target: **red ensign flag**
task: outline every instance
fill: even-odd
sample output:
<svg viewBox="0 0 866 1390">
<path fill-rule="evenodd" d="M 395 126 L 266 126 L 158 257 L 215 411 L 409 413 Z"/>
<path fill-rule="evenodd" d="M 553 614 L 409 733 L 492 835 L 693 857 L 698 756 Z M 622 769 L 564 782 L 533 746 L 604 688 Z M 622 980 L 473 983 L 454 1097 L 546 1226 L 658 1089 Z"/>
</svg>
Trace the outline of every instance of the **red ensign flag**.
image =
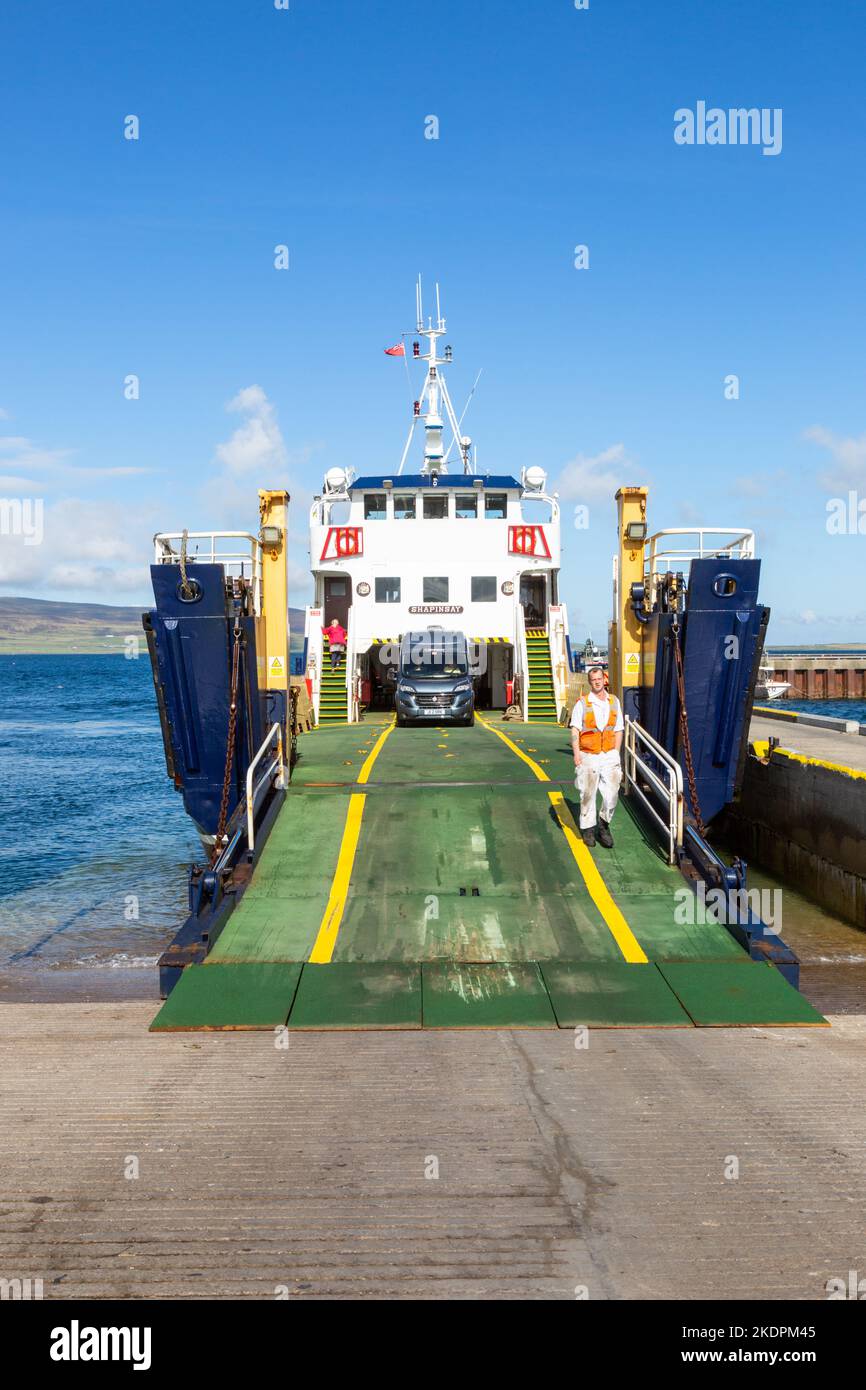
<svg viewBox="0 0 866 1390">
<path fill-rule="evenodd" d="M 395 356 L 405 356 L 405 346 L 401 342 L 400 344 L 390 347 L 384 350 L 386 355 Z"/>
</svg>

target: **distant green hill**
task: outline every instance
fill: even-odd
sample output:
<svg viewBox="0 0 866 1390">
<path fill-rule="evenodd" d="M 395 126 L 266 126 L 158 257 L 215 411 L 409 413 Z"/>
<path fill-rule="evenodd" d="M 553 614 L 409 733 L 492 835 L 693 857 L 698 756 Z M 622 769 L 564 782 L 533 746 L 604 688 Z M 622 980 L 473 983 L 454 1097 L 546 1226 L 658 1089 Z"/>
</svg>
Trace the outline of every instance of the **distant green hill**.
<svg viewBox="0 0 866 1390">
<path fill-rule="evenodd" d="M 0 596 L 0 654 L 95 654 L 122 651 L 125 637 L 142 635 L 141 617 L 144 607 L 124 607 L 100 604 L 60 602 L 19 597 Z M 304 614 L 301 609 L 289 609 L 293 651 L 303 646 Z"/>
</svg>

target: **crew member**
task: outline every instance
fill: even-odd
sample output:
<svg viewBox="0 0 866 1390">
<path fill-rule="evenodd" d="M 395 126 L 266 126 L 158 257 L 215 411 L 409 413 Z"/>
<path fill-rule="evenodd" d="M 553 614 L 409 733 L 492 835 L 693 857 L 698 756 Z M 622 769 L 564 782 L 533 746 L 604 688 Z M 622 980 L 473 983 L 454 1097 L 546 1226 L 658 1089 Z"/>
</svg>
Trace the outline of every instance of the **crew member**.
<svg viewBox="0 0 866 1390">
<path fill-rule="evenodd" d="M 347 639 L 346 630 L 341 626 L 336 618 L 332 618 L 329 626 L 323 629 L 323 634 L 328 637 L 332 671 L 337 669 L 344 653 Z"/>
<path fill-rule="evenodd" d="M 601 666 L 593 666 L 588 673 L 590 693 L 576 702 L 571 720 L 571 734 L 575 768 L 575 787 L 580 795 L 580 828 L 583 841 L 588 846 L 596 845 L 596 827 L 599 843 L 608 849 L 614 845 L 609 826 L 617 803 L 622 777 L 620 755 L 624 726 L 620 703 L 605 687 L 605 672 Z M 601 813 L 597 820 L 597 795 L 601 794 Z"/>
</svg>

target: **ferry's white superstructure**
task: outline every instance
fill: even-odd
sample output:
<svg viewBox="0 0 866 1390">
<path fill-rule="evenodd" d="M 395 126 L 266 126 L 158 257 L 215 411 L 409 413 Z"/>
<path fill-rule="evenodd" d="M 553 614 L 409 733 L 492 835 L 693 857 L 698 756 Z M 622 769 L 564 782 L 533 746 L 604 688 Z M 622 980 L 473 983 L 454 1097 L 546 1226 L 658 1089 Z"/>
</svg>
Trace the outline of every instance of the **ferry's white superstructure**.
<svg viewBox="0 0 866 1390">
<path fill-rule="evenodd" d="M 460 432 L 442 369 L 453 360 L 450 345 L 439 355 L 438 342 L 446 330 L 441 315 L 423 327 L 419 295 L 417 338 L 426 337 L 430 347 L 422 354 L 419 340 L 412 344 L 413 360 L 427 364 L 401 461 L 391 470 L 355 474 L 352 469 L 332 468 L 310 508 L 310 556 L 316 600 L 307 613 L 305 652 L 317 718 L 340 717 L 355 720 L 364 706 L 388 703 L 383 665 L 394 660 L 393 646 L 404 632 L 430 627 L 461 631 L 476 648 L 479 708 L 505 706 L 510 695 L 526 717 L 556 718 L 565 702 L 569 661 L 567 615 L 557 590 L 560 564 L 560 508 L 541 467 L 527 467 L 519 479 L 507 474 L 477 472 L 471 460 L 471 440 Z M 329 712 L 322 704 L 322 675 L 331 680 L 321 629 L 335 619 L 346 628 L 345 703 L 338 697 Z M 403 471 L 416 432 L 423 424 L 424 448 L 420 472 Z M 447 423 L 452 435 L 448 448 L 443 440 Z"/>
</svg>

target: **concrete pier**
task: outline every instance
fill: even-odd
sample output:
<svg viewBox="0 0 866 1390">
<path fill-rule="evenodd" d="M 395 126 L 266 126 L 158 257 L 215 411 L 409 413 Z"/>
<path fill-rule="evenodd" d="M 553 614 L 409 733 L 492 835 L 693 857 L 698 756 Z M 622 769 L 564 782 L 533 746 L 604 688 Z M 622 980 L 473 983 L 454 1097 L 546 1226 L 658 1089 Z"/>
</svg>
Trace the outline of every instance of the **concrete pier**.
<svg viewBox="0 0 866 1390">
<path fill-rule="evenodd" d="M 833 1018 L 827 1029 L 592 1030 L 586 1050 L 576 1049 L 571 1033 L 516 1031 L 294 1035 L 286 1052 L 267 1034 L 148 1035 L 153 1002 L 116 1005 L 1 1005 L 0 1021 L 0 1277 L 43 1279 L 44 1298 L 457 1299 L 824 1299 L 827 1280 L 866 1270 L 866 1235 L 859 1215 L 866 1178 L 866 1110 L 855 1103 L 866 1067 L 866 1017 Z"/>
<path fill-rule="evenodd" d="M 845 732 L 777 717 L 755 716 L 750 724 L 750 739 L 758 757 L 751 752 L 747 760 L 741 792 L 736 802 L 726 811 L 719 827 L 733 848 L 744 857 L 820 902 L 826 909 L 866 929 L 866 740 L 856 732 Z M 766 758 L 770 738 L 779 740 L 779 748 Z"/>
</svg>

